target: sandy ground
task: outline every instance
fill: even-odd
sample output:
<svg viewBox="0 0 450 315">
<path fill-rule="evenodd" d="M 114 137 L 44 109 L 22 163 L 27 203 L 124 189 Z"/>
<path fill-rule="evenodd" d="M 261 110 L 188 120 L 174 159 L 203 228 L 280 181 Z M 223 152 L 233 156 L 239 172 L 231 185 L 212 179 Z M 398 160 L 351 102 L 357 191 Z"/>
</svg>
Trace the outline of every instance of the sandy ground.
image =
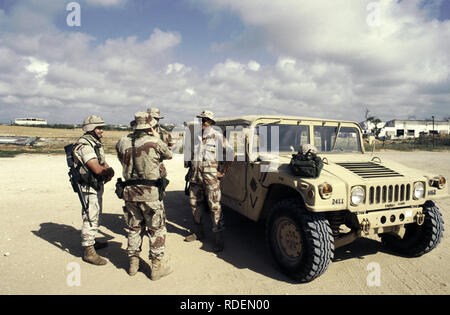
<svg viewBox="0 0 450 315">
<path fill-rule="evenodd" d="M 81 261 L 80 234 L 81 219 L 79 202 L 68 181 L 66 164 L 64 155 L 20 155 L 14 158 L 1 158 L 0 164 L 0 294 L 223 294 L 290 294 L 450 294 L 450 241 L 447 232 L 439 246 L 432 252 L 419 258 L 405 258 L 388 253 L 376 239 L 361 239 L 336 251 L 335 260 L 321 277 L 308 284 L 297 284 L 284 275 L 273 266 L 264 243 L 264 230 L 262 225 L 252 222 L 229 210 L 224 211 L 227 229 L 226 234 L 226 249 L 220 254 L 213 253 L 211 232 L 205 242 L 187 243 L 183 241 L 192 223 L 188 200 L 184 193 L 184 171 L 181 155 L 166 163 L 171 181 L 165 201 L 168 221 L 167 250 L 175 270 L 171 275 L 155 282 L 148 278 L 147 255 L 143 255 L 142 271 L 133 278 L 127 275 L 126 234 L 122 214 L 122 202 L 115 196 L 113 183 L 107 184 L 104 196 L 104 211 L 99 237 L 108 240 L 109 247 L 98 252 L 110 261 L 106 266 L 93 266 Z M 390 153 L 376 154 L 382 157 L 404 162 L 406 165 L 427 169 L 450 178 L 450 153 L 415 152 L 411 153 Z M 450 221 L 450 197 L 436 202 L 443 213 L 445 223 Z M 380 268 L 379 284 L 366 281 L 372 279 L 373 265 Z M 108 162 L 120 174 L 121 168 L 115 156 L 107 155 Z M 148 238 L 144 238 L 143 254 L 148 251 Z"/>
</svg>

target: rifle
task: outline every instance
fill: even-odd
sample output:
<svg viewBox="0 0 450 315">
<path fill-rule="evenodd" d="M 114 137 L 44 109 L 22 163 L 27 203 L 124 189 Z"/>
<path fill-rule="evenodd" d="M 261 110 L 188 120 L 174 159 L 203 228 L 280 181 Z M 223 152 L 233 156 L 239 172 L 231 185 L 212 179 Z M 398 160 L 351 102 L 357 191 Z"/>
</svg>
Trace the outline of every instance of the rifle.
<svg viewBox="0 0 450 315">
<path fill-rule="evenodd" d="M 73 151 L 74 145 L 70 144 L 64 147 L 64 149 L 66 154 L 67 164 L 69 168 L 69 172 L 68 173 L 70 182 L 74 191 L 78 196 L 82 206 L 82 214 L 86 214 L 90 227 L 93 227 L 89 216 L 88 206 L 83 196 L 80 183 L 81 181 L 80 173 L 78 168 L 76 168 L 73 159 Z"/>
</svg>

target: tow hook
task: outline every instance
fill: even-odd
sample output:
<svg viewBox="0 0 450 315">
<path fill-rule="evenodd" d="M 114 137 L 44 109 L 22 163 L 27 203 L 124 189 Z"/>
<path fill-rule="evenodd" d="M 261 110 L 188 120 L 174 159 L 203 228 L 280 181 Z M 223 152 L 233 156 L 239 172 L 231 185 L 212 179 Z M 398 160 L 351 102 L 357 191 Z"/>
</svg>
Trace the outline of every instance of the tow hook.
<svg viewBox="0 0 450 315">
<path fill-rule="evenodd" d="M 370 229 L 370 223 L 368 219 L 366 218 L 364 218 L 361 223 L 360 226 L 361 226 L 361 230 L 365 233 L 368 234 L 368 233 Z"/>
<path fill-rule="evenodd" d="M 417 225 L 421 226 L 422 225 L 423 225 L 425 219 L 425 215 L 421 212 L 417 212 L 416 217 L 416 221 Z"/>
</svg>

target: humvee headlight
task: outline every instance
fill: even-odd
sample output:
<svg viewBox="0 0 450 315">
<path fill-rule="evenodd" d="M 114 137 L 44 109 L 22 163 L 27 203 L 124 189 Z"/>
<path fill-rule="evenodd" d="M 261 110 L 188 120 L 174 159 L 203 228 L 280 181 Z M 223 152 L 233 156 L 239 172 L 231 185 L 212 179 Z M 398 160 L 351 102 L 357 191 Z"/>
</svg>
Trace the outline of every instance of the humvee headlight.
<svg viewBox="0 0 450 315">
<path fill-rule="evenodd" d="M 331 197 L 332 193 L 332 187 L 331 185 L 327 183 L 322 183 L 324 184 L 320 184 L 318 188 L 319 188 L 319 192 L 322 199 L 328 199 Z"/>
<path fill-rule="evenodd" d="M 430 179 L 430 186 L 437 187 L 435 188 L 441 189 L 445 187 L 446 181 L 445 177 L 441 176 L 436 176 L 438 177 L 434 177 L 431 181 Z"/>
<path fill-rule="evenodd" d="M 425 191 L 425 187 L 423 182 L 417 182 L 414 184 L 414 188 L 413 195 L 414 199 L 416 199 L 423 198 L 424 196 Z"/>
<path fill-rule="evenodd" d="M 351 204 L 355 206 L 356 206 L 364 202 L 365 196 L 365 191 L 363 187 L 359 186 L 356 186 L 352 188 L 351 193 Z"/>
</svg>

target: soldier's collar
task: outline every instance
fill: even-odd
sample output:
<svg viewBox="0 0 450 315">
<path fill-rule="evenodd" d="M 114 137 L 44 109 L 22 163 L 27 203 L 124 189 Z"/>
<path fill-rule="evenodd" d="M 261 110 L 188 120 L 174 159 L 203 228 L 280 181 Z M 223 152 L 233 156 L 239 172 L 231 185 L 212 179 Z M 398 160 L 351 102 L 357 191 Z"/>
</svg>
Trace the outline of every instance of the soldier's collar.
<svg viewBox="0 0 450 315">
<path fill-rule="evenodd" d="M 84 138 L 87 138 L 87 140 L 91 140 L 92 141 L 96 144 L 100 144 L 101 145 L 103 144 L 101 139 L 99 139 L 90 133 L 89 134 L 88 132 L 83 135 Z"/>
</svg>

